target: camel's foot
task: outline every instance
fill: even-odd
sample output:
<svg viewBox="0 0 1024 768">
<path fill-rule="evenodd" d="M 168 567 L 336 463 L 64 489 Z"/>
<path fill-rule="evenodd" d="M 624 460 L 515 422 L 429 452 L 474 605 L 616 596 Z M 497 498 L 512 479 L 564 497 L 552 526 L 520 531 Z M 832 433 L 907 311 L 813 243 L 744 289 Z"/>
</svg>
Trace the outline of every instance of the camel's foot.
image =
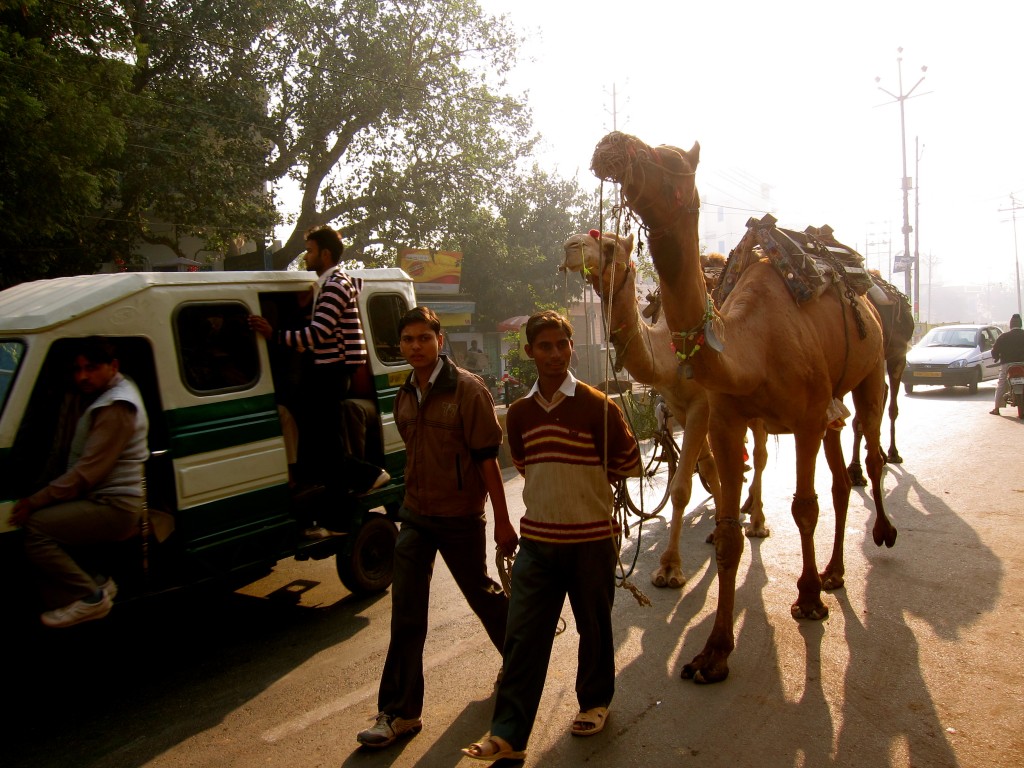
<svg viewBox="0 0 1024 768">
<path fill-rule="evenodd" d="M 903 460 L 897 450 L 895 446 L 891 446 L 885 460 L 889 463 L 898 464 L 902 464 Z"/>
<path fill-rule="evenodd" d="M 826 605 L 819 598 L 816 602 L 812 602 L 807 604 L 801 604 L 799 600 L 791 605 L 791 615 L 796 619 L 824 620 L 828 617 L 829 611 Z"/>
<path fill-rule="evenodd" d="M 762 520 L 761 522 L 757 523 L 752 522 L 744 527 L 744 533 L 749 538 L 766 538 L 770 536 L 770 530 L 764 524 Z"/>
<path fill-rule="evenodd" d="M 827 570 L 819 574 L 822 585 L 822 589 L 830 591 L 841 588 L 845 585 L 844 574 L 840 572 L 834 572 Z"/>
<path fill-rule="evenodd" d="M 723 681 L 728 677 L 729 671 L 727 663 L 728 654 L 724 654 L 716 652 L 710 652 L 706 649 L 681 669 L 680 678 L 686 680 L 690 679 L 699 684 L 709 684 Z"/>
<path fill-rule="evenodd" d="M 651 576 L 651 581 L 654 586 L 661 588 L 681 589 L 685 585 L 686 580 L 679 566 L 668 566 L 662 565 L 653 572 Z"/>
<path fill-rule="evenodd" d="M 896 528 L 889 523 L 880 520 L 875 523 L 872 531 L 874 543 L 880 547 L 884 543 L 887 548 L 893 547 L 896 541 L 898 532 Z"/>
<path fill-rule="evenodd" d="M 853 485 L 862 487 L 867 485 L 867 480 L 859 463 L 851 463 L 847 469 L 850 479 Z"/>
</svg>

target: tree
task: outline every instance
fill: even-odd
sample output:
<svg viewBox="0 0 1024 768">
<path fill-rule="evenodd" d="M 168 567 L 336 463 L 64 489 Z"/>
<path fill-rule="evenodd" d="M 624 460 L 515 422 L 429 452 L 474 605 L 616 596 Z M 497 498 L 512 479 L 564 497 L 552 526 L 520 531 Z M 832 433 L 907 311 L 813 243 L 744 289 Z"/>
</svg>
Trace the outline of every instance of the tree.
<svg viewBox="0 0 1024 768">
<path fill-rule="evenodd" d="M 558 271 L 564 260 L 562 245 L 570 235 L 594 227 L 596 205 L 575 180 L 563 180 L 545 172 L 535 165 L 511 181 L 497 196 L 497 210 L 493 213 L 478 209 L 476 225 L 469 229 L 463 242 L 449 244 L 451 248 L 464 252 L 462 290 L 476 298 L 478 324 L 492 327 L 507 317 L 531 313 L 544 306 L 565 306 L 580 294 L 580 284 Z"/>
<path fill-rule="evenodd" d="M 340 224 L 354 252 L 369 263 L 392 263 L 399 246 L 437 247 L 474 221 L 479 207 L 492 205 L 499 191 L 510 183 L 517 161 L 530 151 L 529 114 L 519 102 L 497 94 L 516 53 L 517 40 L 502 21 L 484 17 L 474 0 L 353 0 L 337 5 L 327 0 L 310 0 L 308 14 L 294 18 L 289 46 L 279 47 L 270 102 L 275 150 L 270 176 L 281 181 L 287 176 L 300 185 L 302 194 L 291 237 L 275 257 L 275 267 L 282 268 L 303 250 L 305 230 L 318 223 Z"/>
<path fill-rule="evenodd" d="M 277 220 L 272 198 L 288 183 L 298 183 L 302 195 L 292 234 L 274 264 L 282 269 L 302 251 L 306 228 L 319 223 L 341 224 L 354 255 L 369 263 L 393 263 L 399 246 L 431 247 L 461 235 L 482 210 L 494 210 L 532 144 L 529 110 L 505 93 L 504 76 L 515 59 L 517 40 L 504 20 L 487 17 L 472 0 L 79 0 L 0 0 L 0 104 L 13 107 L 5 116 L 0 216 L 13 226 L 4 247 L 3 282 L 93 270 L 96 262 L 127 258 L 136 242 L 160 242 L 179 252 L 184 235 L 200 236 L 211 247 L 228 251 L 245 237 L 262 242 Z"/>
<path fill-rule="evenodd" d="M 111 95 L 125 86 L 127 72 L 116 62 L 100 60 L 68 41 L 76 27 L 65 7 L 56 7 L 52 17 L 44 19 L 4 1 L 0 7 L 0 109 L 5 117 L 0 123 L 0 223 L 5 238 L 0 251 L 0 287 L 67 269 L 70 273 L 93 270 L 97 260 L 82 242 L 81 232 L 94 226 L 93 216 L 116 194 L 117 179 L 110 162 L 122 153 L 127 138 Z"/>
<path fill-rule="evenodd" d="M 237 76 L 251 67 L 275 15 L 269 2 L 144 3 L 89 0 L 73 4 L 52 0 L 19 3 L 0 0 L 0 101 L 6 114 L 2 129 L 0 215 L 6 236 L 0 286 L 34 278 L 93 271 L 100 261 L 127 258 L 136 241 L 164 242 L 181 255 L 180 237 L 193 235 L 205 238 L 210 247 L 228 247 L 242 237 L 264 234 L 278 220 L 271 195 L 265 186 L 269 143 L 256 127 L 265 114 L 267 90 L 257 78 Z M 241 36 L 241 44 L 231 45 L 232 35 Z M 162 233 L 151 225 L 162 221 Z"/>
</svg>

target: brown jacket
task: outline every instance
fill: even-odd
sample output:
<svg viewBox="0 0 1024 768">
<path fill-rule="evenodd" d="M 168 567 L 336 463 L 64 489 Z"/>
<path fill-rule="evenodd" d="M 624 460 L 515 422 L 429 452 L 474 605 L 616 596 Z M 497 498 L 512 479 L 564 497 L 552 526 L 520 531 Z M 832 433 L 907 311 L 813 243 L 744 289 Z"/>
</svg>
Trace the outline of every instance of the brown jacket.
<svg viewBox="0 0 1024 768">
<path fill-rule="evenodd" d="M 397 393 L 394 410 L 396 424 L 406 445 L 405 494 L 404 505 L 418 515 L 459 516 L 478 515 L 483 512 L 486 493 L 479 462 L 497 457 L 502 440 L 502 431 L 495 414 L 493 398 L 480 377 L 458 368 L 443 355 L 443 368 L 421 404 L 417 402 L 416 386 L 411 375 Z"/>
</svg>

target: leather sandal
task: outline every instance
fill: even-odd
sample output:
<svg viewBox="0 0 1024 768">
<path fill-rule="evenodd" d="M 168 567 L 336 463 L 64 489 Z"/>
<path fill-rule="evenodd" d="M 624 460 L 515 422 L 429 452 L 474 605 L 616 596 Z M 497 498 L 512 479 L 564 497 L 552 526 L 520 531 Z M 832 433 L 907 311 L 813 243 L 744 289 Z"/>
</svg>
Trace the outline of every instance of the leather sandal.
<svg viewBox="0 0 1024 768">
<path fill-rule="evenodd" d="M 571 732 L 575 736 L 593 736 L 602 731 L 606 723 L 609 712 L 608 707 L 595 707 L 584 711 L 580 711 L 573 722 Z"/>
<path fill-rule="evenodd" d="M 472 744 L 468 747 L 461 750 L 463 754 L 473 759 L 490 762 L 505 759 L 523 761 L 526 757 L 525 751 L 514 750 L 505 740 L 499 737 L 489 736 L 481 741 Z"/>
</svg>

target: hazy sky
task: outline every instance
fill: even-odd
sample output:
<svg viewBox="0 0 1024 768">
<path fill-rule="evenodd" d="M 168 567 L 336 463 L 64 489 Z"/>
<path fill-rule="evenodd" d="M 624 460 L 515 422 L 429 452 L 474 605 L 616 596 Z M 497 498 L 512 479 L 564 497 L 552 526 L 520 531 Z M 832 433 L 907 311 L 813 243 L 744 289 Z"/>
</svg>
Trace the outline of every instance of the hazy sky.
<svg viewBox="0 0 1024 768">
<path fill-rule="evenodd" d="M 588 167 L 594 145 L 613 126 L 612 89 L 616 88 L 616 126 L 651 144 L 702 145 L 697 183 L 703 194 L 740 171 L 769 186 L 780 225 L 798 230 L 810 225 L 831 224 L 838 239 L 862 250 L 867 238 L 892 239 L 892 253 L 902 250 L 900 106 L 877 87 L 900 94 L 897 48 L 902 47 L 903 94 L 909 93 L 927 65 L 925 79 L 905 102 L 907 171 L 919 183 L 922 290 L 928 275 L 925 258 L 933 256 L 935 284 L 968 282 L 1014 284 L 1015 241 L 1009 209 L 1013 192 L 1023 209 L 1017 212 L 1018 248 L 1024 248 L 1024 1 L 955 3 L 863 0 L 855 2 L 750 2 L 666 0 L 480 0 L 487 13 L 505 14 L 528 39 L 512 85 L 526 92 L 544 143 L 539 161 L 597 187 Z M 919 173 L 915 174 L 915 136 L 920 142 Z M 910 223 L 914 224 L 914 193 L 910 194 Z"/>
</svg>

